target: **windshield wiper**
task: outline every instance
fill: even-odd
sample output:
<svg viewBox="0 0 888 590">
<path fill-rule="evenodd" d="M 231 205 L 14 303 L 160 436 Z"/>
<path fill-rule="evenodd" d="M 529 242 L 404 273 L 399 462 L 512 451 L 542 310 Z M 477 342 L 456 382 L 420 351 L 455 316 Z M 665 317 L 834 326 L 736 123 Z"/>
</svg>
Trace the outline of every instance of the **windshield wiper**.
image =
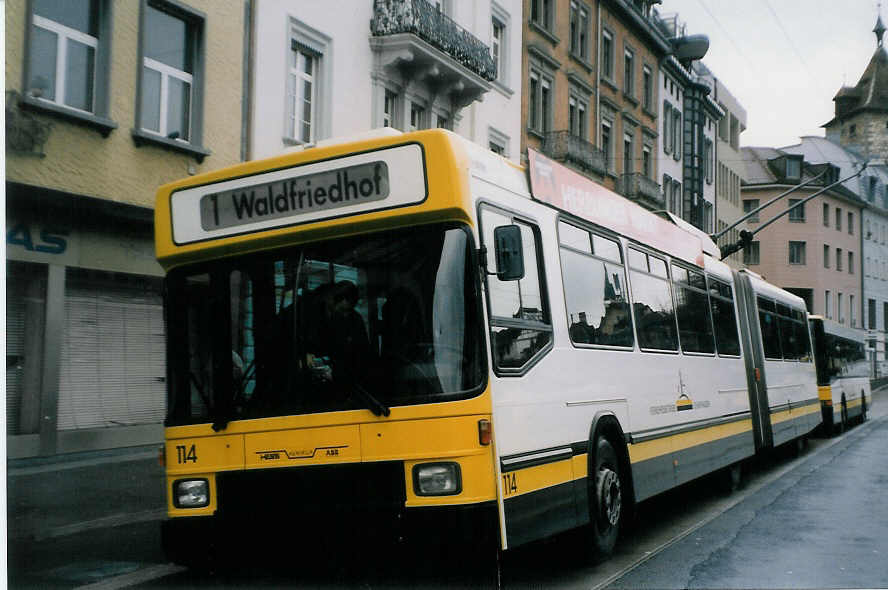
<svg viewBox="0 0 888 590">
<path fill-rule="evenodd" d="M 390 416 L 390 408 L 384 404 L 357 383 L 353 383 L 354 392 L 358 394 L 367 404 L 369 409 L 374 415 L 387 417 Z"/>
</svg>

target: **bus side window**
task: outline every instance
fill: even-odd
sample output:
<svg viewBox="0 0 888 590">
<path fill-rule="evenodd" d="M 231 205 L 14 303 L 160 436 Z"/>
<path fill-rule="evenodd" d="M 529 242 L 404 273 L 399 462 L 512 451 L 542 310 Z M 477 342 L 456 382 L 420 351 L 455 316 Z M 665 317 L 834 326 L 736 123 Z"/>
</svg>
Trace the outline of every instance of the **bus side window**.
<svg viewBox="0 0 888 590">
<path fill-rule="evenodd" d="M 643 349 L 676 351 L 678 347 L 678 340 L 675 314 L 665 261 L 629 247 L 630 280 L 639 347 Z"/>
<path fill-rule="evenodd" d="M 715 332 L 716 348 L 719 355 L 740 356 L 740 345 L 734 308 L 732 286 L 707 276 L 709 289 L 710 304 Z"/>
<path fill-rule="evenodd" d="M 628 299 L 625 292 L 626 279 L 619 244 L 615 241 L 589 232 L 564 222 L 559 222 L 559 233 L 561 262 L 570 339 L 576 344 L 587 344 L 632 347 L 634 342 Z"/>
<path fill-rule="evenodd" d="M 710 307 L 708 301 L 704 276 L 702 273 L 672 264 L 672 268 L 676 306 L 676 312 L 679 328 L 679 340 L 683 351 L 687 352 L 714 353 L 713 332 Z"/>
<path fill-rule="evenodd" d="M 515 224 L 521 229 L 525 273 L 522 279 L 515 281 L 500 281 L 495 274 L 487 276 L 487 282 L 490 308 L 491 336 L 494 363 L 497 368 L 512 371 L 521 370 L 534 357 L 552 342 L 552 332 L 547 303 L 545 299 L 539 274 L 541 254 L 539 237 L 533 226 L 504 212 L 483 208 L 481 217 L 482 239 L 487 249 L 487 269 L 496 269 L 494 241 L 494 231 L 496 227 Z"/>
<path fill-rule="evenodd" d="M 765 357 L 766 359 L 779 360 L 783 358 L 781 347 L 780 333 L 776 313 L 776 306 L 774 302 L 757 296 L 757 304 L 759 312 L 759 319 L 761 334 Z"/>
</svg>

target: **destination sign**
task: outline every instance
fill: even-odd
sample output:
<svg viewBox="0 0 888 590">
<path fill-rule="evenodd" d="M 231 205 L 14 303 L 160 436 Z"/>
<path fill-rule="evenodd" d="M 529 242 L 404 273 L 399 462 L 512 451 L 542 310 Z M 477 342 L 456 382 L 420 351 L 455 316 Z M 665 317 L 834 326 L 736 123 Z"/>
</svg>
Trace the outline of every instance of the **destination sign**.
<svg viewBox="0 0 888 590">
<path fill-rule="evenodd" d="M 381 201 L 389 196 L 389 171 L 385 162 L 378 161 L 346 168 L 253 185 L 206 195 L 200 199 L 200 214 L 201 226 L 205 231 L 242 225 L 260 221 L 287 217 L 304 212 L 334 209 L 359 202 Z"/>
<path fill-rule="evenodd" d="M 179 245 L 200 241 L 273 229 L 420 203 L 426 200 L 428 192 L 423 148 L 416 142 L 319 161 L 280 166 L 289 158 L 298 160 L 299 155 L 287 156 L 268 162 L 274 169 L 211 183 L 178 189 L 170 194 L 170 204 L 174 242 Z"/>
</svg>

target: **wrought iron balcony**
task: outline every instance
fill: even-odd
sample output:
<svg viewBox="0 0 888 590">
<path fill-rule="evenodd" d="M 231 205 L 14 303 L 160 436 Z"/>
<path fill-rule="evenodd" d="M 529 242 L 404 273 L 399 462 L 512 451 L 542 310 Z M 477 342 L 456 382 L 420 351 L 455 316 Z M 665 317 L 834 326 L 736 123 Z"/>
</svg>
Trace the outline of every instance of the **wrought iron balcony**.
<svg viewBox="0 0 888 590">
<path fill-rule="evenodd" d="M 604 175 L 606 171 L 606 157 L 603 151 L 580 137 L 571 134 L 566 130 L 547 132 L 541 147 L 542 152 L 553 159 L 561 161 L 580 169 L 585 172 L 590 172 L 600 175 Z"/>
<path fill-rule="evenodd" d="M 496 65 L 487 46 L 472 34 L 465 30 L 425 0 L 374 0 L 374 12 L 371 24 L 371 32 L 374 37 L 383 37 L 406 33 L 413 34 L 450 57 L 473 73 L 488 81 L 496 79 Z"/>
<path fill-rule="evenodd" d="M 661 193 L 659 184 L 655 181 L 640 173 L 623 173 L 617 182 L 617 191 L 624 196 L 631 199 L 640 201 L 642 205 L 652 209 L 664 209 L 666 204 L 662 193 Z"/>
</svg>

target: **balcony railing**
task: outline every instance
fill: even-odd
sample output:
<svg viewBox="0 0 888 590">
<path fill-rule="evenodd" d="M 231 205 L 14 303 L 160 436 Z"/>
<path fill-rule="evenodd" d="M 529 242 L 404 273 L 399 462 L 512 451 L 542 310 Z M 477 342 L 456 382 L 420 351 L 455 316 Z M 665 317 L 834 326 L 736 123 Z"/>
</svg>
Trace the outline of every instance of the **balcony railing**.
<svg viewBox="0 0 888 590">
<path fill-rule="evenodd" d="M 631 199 L 641 200 L 646 205 L 652 208 L 659 209 L 665 208 L 665 201 L 661 192 L 659 184 L 655 181 L 640 173 L 623 173 L 619 179 L 617 186 L 618 192 L 624 196 Z"/>
<path fill-rule="evenodd" d="M 488 81 L 493 81 L 496 77 L 496 65 L 487 46 L 473 35 L 461 27 L 425 0 L 375 0 L 373 17 L 371 23 L 371 32 L 373 36 L 386 36 L 404 33 L 411 33 L 443 52 L 474 73 Z"/>
<path fill-rule="evenodd" d="M 565 130 L 546 133 L 541 149 L 543 153 L 552 158 L 570 164 L 584 171 L 604 175 L 606 171 L 606 157 L 603 151 L 580 137 L 571 134 Z"/>
</svg>

